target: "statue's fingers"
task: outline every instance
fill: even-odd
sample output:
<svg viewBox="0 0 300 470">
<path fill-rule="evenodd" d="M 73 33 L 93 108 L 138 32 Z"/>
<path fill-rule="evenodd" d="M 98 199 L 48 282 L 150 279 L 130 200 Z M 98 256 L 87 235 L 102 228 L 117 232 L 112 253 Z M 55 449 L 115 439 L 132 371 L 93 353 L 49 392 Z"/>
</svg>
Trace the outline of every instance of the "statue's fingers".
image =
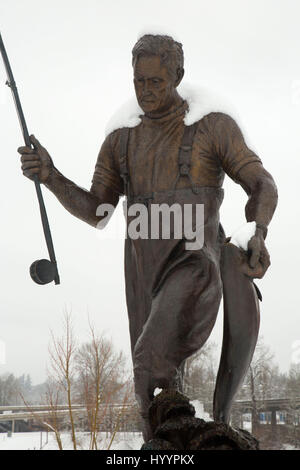
<svg viewBox="0 0 300 470">
<path fill-rule="evenodd" d="M 258 262 L 254 269 L 252 270 L 253 272 L 252 277 L 262 279 L 270 265 L 270 258 L 268 253 L 267 250 L 262 250 L 261 254 L 260 252 L 260 257 Z"/>
<path fill-rule="evenodd" d="M 261 263 L 259 263 L 256 268 L 255 271 L 256 271 L 254 276 L 252 277 L 256 278 L 261 279 L 264 275 L 267 269 L 268 268 L 264 267 Z"/>
<path fill-rule="evenodd" d="M 30 140 L 36 149 L 38 149 L 38 150 L 43 148 L 43 147 L 33 134 L 32 136 L 31 134 L 30 139 Z"/>
<path fill-rule="evenodd" d="M 21 158 L 21 162 L 34 161 L 39 161 L 40 159 L 40 157 L 36 154 L 31 154 L 29 155 L 22 155 Z"/>
<path fill-rule="evenodd" d="M 21 167 L 23 171 L 24 170 L 36 168 L 39 170 L 40 166 L 41 165 L 39 161 L 30 161 L 28 162 L 24 162 Z"/>
<path fill-rule="evenodd" d="M 261 257 L 262 261 L 264 261 L 266 263 L 270 263 L 270 256 L 268 251 L 266 247 L 264 246 L 261 252 Z"/>
<path fill-rule="evenodd" d="M 262 265 L 265 273 L 269 267 L 271 263 L 269 254 L 267 250 L 264 250 L 261 255 L 260 258 L 260 262 Z"/>
<path fill-rule="evenodd" d="M 17 149 L 17 151 L 18 153 L 23 154 L 30 154 L 35 153 L 35 150 L 28 146 L 22 146 Z"/>
<path fill-rule="evenodd" d="M 249 264 L 251 268 L 255 268 L 259 261 L 260 255 L 260 248 L 257 243 L 253 243 L 251 247 L 250 245 L 250 255 Z"/>
<path fill-rule="evenodd" d="M 23 175 L 30 178 L 31 176 L 32 178 L 33 174 L 38 174 L 40 172 L 40 168 L 31 168 L 33 169 L 29 169 L 23 170 Z"/>
<path fill-rule="evenodd" d="M 261 264 L 260 262 L 254 267 L 256 268 L 251 268 L 248 263 L 243 265 L 241 269 L 242 272 L 249 277 L 254 278 L 262 278 L 265 272 L 265 270 Z"/>
</svg>

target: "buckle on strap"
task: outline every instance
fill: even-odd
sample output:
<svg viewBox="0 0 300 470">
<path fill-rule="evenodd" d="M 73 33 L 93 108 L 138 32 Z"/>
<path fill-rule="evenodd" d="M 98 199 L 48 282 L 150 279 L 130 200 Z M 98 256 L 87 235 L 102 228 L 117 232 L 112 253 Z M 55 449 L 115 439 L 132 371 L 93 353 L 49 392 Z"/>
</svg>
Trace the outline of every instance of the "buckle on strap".
<svg viewBox="0 0 300 470">
<path fill-rule="evenodd" d="M 191 166 L 186 163 L 184 163 L 180 165 L 179 169 L 180 175 L 185 176 L 189 174 L 190 167 Z"/>
<path fill-rule="evenodd" d="M 119 160 L 120 168 L 120 172 L 121 176 L 124 175 L 128 175 L 127 160 L 127 156 L 126 154 L 122 156 L 121 156 Z"/>
<path fill-rule="evenodd" d="M 192 146 L 190 145 L 181 145 L 179 148 L 184 151 L 190 151 L 192 150 Z"/>
</svg>

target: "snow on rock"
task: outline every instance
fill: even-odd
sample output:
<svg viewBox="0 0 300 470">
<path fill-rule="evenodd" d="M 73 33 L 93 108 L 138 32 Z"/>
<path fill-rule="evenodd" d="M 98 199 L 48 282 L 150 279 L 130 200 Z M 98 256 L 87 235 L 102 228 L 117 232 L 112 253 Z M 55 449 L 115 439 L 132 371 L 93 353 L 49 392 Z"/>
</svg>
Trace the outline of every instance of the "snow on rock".
<svg viewBox="0 0 300 470">
<path fill-rule="evenodd" d="M 253 236 L 255 235 L 256 227 L 256 223 L 254 220 L 253 222 L 249 222 L 243 225 L 238 229 L 235 231 L 231 237 L 230 243 L 231 243 L 239 248 L 241 248 L 246 251 L 247 251 L 248 247 L 248 243 Z"/>
<path fill-rule="evenodd" d="M 211 419 L 208 413 L 207 414 L 204 410 L 203 404 L 198 400 L 194 400 L 190 402 L 194 407 L 195 409 L 195 416 L 206 421 L 210 421 Z"/>
</svg>

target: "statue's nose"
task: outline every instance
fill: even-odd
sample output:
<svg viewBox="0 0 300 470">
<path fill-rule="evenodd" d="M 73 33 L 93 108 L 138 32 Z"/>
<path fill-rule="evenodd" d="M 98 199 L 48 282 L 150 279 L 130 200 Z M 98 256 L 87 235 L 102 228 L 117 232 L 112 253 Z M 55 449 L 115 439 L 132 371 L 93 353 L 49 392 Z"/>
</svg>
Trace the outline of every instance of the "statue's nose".
<svg viewBox="0 0 300 470">
<path fill-rule="evenodd" d="M 147 94 L 149 90 L 149 85 L 146 79 L 144 82 L 144 94 Z"/>
</svg>

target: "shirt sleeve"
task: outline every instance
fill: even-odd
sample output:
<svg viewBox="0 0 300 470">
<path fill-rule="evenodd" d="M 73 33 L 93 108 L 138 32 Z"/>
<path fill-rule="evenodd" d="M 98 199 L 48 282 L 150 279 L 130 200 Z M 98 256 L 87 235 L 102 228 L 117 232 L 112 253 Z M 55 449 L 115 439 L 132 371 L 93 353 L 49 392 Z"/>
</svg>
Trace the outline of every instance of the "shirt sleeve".
<svg viewBox="0 0 300 470">
<path fill-rule="evenodd" d="M 234 181 L 238 181 L 238 174 L 242 168 L 243 168 L 247 165 L 254 163 L 262 163 L 259 157 L 251 150 L 246 145 L 242 132 L 237 124 L 229 115 L 221 113 L 215 113 L 213 126 L 212 128 L 214 147 L 215 152 L 221 163 L 224 170 Z"/>
<path fill-rule="evenodd" d="M 124 188 L 123 181 L 120 175 L 119 168 L 117 164 L 112 150 L 111 139 L 111 133 L 106 138 L 101 147 L 96 163 L 92 181 L 93 184 L 97 184 L 100 183 L 116 192 L 121 195 L 124 194 Z"/>
</svg>

